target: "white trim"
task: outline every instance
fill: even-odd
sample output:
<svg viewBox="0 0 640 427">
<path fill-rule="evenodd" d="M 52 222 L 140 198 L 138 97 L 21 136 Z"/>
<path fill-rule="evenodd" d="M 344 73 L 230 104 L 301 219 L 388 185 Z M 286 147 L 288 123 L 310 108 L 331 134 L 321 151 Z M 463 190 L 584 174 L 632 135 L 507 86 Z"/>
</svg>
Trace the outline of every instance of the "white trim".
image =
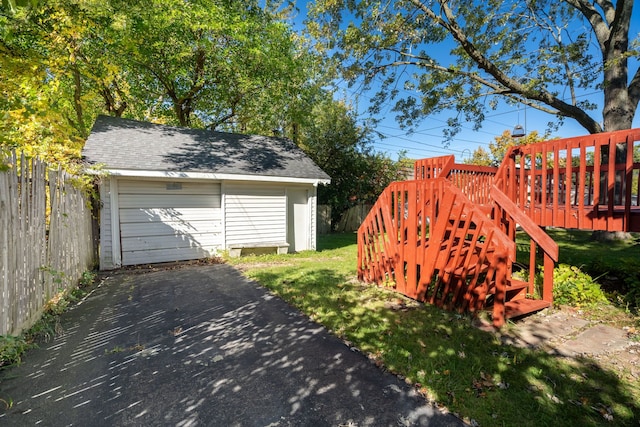
<svg viewBox="0 0 640 427">
<path fill-rule="evenodd" d="M 112 246 L 112 252 L 113 264 L 115 268 L 119 268 L 122 264 L 122 258 L 120 236 L 119 202 L 118 197 L 119 192 L 117 179 L 115 177 L 111 177 L 110 182 L 110 198 L 111 220 Z"/>
<path fill-rule="evenodd" d="M 315 249 L 312 240 L 312 236 L 314 232 L 312 220 L 313 215 L 312 214 L 312 210 L 311 195 L 309 189 L 306 189 L 307 211 L 306 230 L 307 228 L 306 238 L 307 242 L 306 243 L 307 250 Z"/>
<path fill-rule="evenodd" d="M 222 234 L 221 238 L 222 240 L 222 249 L 228 249 L 227 240 L 227 232 L 226 202 L 227 190 L 225 181 L 220 182 L 221 198 L 221 214 Z"/>
<path fill-rule="evenodd" d="M 100 181 L 99 189 L 100 195 L 100 232 L 99 241 L 100 247 L 99 254 L 100 270 L 109 270 L 114 268 L 113 263 L 111 231 L 112 233 L 111 222 L 111 212 L 110 208 L 111 204 L 109 191 L 110 185 L 109 181 L 105 179 Z M 105 226 L 109 223 L 109 227 Z"/>
<path fill-rule="evenodd" d="M 256 175 L 234 174 L 227 174 L 200 172 L 179 172 L 163 171 L 141 170 L 113 169 L 104 169 L 97 171 L 89 169 L 87 173 L 102 174 L 106 173 L 111 176 L 149 178 L 180 179 L 226 180 L 233 181 L 249 181 L 272 182 L 291 183 L 312 184 L 316 186 L 319 184 L 329 184 L 331 179 L 319 179 Z"/>
<path fill-rule="evenodd" d="M 311 220 L 310 225 L 312 231 L 310 236 L 311 240 L 311 249 L 315 251 L 317 248 L 317 237 L 318 229 L 317 225 L 318 221 L 318 214 L 317 191 L 317 186 L 314 186 L 311 192 L 309 199 L 311 206 L 310 212 L 312 216 Z"/>
</svg>

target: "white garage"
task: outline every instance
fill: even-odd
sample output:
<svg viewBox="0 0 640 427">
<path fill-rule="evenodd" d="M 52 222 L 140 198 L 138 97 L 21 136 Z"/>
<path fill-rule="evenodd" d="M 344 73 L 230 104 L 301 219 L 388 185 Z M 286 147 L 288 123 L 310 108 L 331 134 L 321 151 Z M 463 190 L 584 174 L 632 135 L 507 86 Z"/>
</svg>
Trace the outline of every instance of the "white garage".
<svg viewBox="0 0 640 427">
<path fill-rule="evenodd" d="M 178 128 L 104 116 L 99 116 L 83 149 L 83 156 L 89 168 L 103 175 L 99 183 L 100 203 L 100 269 L 111 269 L 122 266 L 206 258 L 225 250 L 236 251 L 246 248 L 276 248 L 279 252 L 316 249 L 317 186 L 329 183 L 329 177 L 295 145 L 285 139 Z"/>
</svg>

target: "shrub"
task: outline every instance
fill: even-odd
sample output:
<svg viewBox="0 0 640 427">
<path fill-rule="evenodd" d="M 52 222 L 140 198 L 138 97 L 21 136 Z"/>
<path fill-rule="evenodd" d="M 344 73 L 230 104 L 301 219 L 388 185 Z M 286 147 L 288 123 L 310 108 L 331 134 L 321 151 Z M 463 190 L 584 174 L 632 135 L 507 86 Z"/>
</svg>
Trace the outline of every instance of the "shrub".
<svg viewBox="0 0 640 427">
<path fill-rule="evenodd" d="M 0 368 L 9 366 L 20 363 L 22 354 L 28 349 L 32 347 L 32 344 L 28 343 L 23 337 L 19 337 L 7 335 L 2 335 L 0 338 Z"/>
<path fill-rule="evenodd" d="M 563 264 L 558 264 L 554 270 L 554 279 L 553 296 L 555 305 L 567 305 L 577 307 L 591 306 L 600 303 L 604 303 L 608 302 L 606 297 L 599 284 L 595 282 L 593 278 L 587 274 L 581 271 L 579 267 Z"/>
</svg>

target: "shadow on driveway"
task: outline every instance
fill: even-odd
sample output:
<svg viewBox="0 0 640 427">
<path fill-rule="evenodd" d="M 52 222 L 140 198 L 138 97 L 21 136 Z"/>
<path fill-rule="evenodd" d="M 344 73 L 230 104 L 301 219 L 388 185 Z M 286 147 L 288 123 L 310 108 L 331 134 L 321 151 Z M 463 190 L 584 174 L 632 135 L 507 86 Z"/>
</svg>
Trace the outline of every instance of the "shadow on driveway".
<svg viewBox="0 0 640 427">
<path fill-rule="evenodd" d="M 457 426 L 464 425 L 455 416 L 442 414 L 394 376 L 379 370 L 362 355 L 351 350 L 339 340 L 254 282 L 248 281 L 229 265 L 207 265 L 140 273 L 126 271 L 113 273 L 83 302 L 64 315 L 62 321 L 63 335 L 29 353 L 22 365 L 4 372 L 0 387 L 0 397 L 12 399 L 14 405 L 0 416 L 0 425 L 49 425 L 306 426 L 400 426 L 404 425 Z"/>
</svg>

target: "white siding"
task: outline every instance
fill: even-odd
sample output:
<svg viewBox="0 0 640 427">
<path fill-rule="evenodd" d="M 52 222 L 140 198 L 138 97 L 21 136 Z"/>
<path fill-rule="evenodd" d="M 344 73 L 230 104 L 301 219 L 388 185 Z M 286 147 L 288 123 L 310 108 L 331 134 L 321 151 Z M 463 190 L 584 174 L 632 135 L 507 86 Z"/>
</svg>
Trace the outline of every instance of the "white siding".
<svg viewBox="0 0 640 427">
<path fill-rule="evenodd" d="M 222 246 L 222 225 L 220 184 L 183 181 L 172 182 L 166 181 L 118 180 L 118 206 L 123 265 L 172 261 L 202 258 L 215 254 Z"/>
<path fill-rule="evenodd" d="M 248 245 L 264 243 L 279 243 L 286 242 L 286 199 L 284 187 L 257 183 L 237 184 L 226 183 L 225 188 L 225 207 L 226 247 L 237 245 Z"/>
<path fill-rule="evenodd" d="M 115 268 L 113 260 L 113 254 L 112 250 L 113 246 L 111 229 L 112 225 L 110 189 L 110 178 L 102 178 L 100 185 L 100 201 L 101 205 L 100 212 L 100 239 L 99 262 L 101 270 L 107 270 Z"/>
</svg>

